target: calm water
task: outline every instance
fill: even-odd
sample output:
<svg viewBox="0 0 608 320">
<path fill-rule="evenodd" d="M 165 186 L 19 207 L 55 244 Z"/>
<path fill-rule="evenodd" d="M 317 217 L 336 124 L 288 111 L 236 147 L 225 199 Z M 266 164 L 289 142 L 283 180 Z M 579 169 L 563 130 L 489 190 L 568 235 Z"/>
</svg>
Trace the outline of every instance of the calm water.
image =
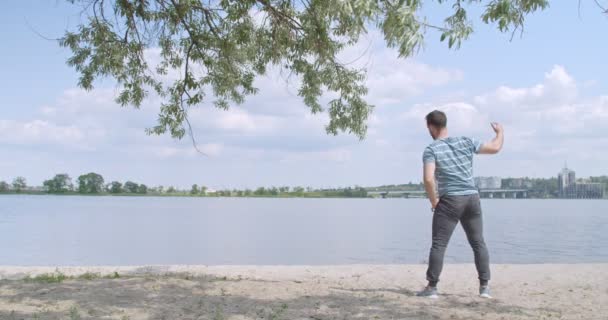
<svg viewBox="0 0 608 320">
<path fill-rule="evenodd" d="M 431 215 L 427 201 L 423 199 L 274 199 L 114 197 L 43 196 L 10 196 L 0 196 L 0 265 L 130 265 L 153 264 L 310 264 L 393 263 L 420 263 L 426 260 L 430 243 Z M 486 239 L 493 263 L 557 263 L 608 262 L 608 200 L 499 200 L 483 200 Z M 472 262 L 473 258 L 462 229 L 458 227 L 449 246 L 446 262 Z"/>
</svg>

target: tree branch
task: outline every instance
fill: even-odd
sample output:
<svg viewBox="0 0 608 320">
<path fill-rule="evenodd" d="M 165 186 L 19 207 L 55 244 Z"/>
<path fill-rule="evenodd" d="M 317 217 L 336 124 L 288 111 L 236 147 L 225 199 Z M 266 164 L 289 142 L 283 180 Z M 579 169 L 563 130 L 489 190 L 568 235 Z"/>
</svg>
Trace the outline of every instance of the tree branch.
<svg viewBox="0 0 608 320">
<path fill-rule="evenodd" d="M 608 9 L 603 6 L 598 0 L 594 0 L 594 1 L 596 4 L 603 12 L 604 13 L 608 14 Z"/>
<path fill-rule="evenodd" d="M 196 151 L 201 154 L 207 156 L 206 154 L 201 151 L 198 147 L 191 124 L 188 118 L 187 112 L 184 106 L 184 101 L 183 96 L 186 95 L 191 99 L 192 99 L 186 87 L 186 81 L 189 76 L 189 63 L 191 51 L 194 45 L 194 42 L 191 42 L 186 53 L 185 61 L 184 82 L 181 89 L 182 92 L 180 96 L 180 107 L 184 115 L 184 119 L 187 125 L 188 129 L 188 134 L 191 138 L 192 144 Z"/>
<path fill-rule="evenodd" d="M 303 26 L 296 20 L 293 17 L 289 16 L 278 10 L 269 3 L 268 0 L 257 0 L 257 2 L 261 3 L 265 9 L 271 13 L 275 16 L 280 18 L 284 21 L 290 24 L 291 28 L 297 31 L 299 31 L 303 30 Z"/>
</svg>

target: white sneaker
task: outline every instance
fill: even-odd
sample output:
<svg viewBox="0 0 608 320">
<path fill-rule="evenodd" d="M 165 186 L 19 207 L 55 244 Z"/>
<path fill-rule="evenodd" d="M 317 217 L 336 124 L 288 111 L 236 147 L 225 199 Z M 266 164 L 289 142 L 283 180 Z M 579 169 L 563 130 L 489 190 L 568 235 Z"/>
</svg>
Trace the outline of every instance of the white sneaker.
<svg viewBox="0 0 608 320">
<path fill-rule="evenodd" d="M 438 298 L 438 292 L 436 287 L 427 286 L 421 291 L 417 293 L 418 298 L 419 297 L 423 297 L 427 298 L 436 299 Z"/>
<path fill-rule="evenodd" d="M 480 297 L 482 298 L 491 299 L 492 297 L 490 294 L 490 289 L 488 285 L 484 285 L 486 286 L 480 286 L 479 293 Z"/>
</svg>

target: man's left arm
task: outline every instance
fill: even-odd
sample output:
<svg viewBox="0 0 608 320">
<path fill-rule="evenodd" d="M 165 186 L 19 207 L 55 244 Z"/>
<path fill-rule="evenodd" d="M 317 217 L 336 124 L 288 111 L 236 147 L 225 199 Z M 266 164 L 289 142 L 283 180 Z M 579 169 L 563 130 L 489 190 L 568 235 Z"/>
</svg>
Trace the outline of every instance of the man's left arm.
<svg viewBox="0 0 608 320">
<path fill-rule="evenodd" d="M 439 200 L 435 190 L 435 171 L 436 167 L 435 162 L 425 162 L 423 169 L 423 180 L 426 192 L 431 203 L 432 210 L 434 210 Z"/>
</svg>

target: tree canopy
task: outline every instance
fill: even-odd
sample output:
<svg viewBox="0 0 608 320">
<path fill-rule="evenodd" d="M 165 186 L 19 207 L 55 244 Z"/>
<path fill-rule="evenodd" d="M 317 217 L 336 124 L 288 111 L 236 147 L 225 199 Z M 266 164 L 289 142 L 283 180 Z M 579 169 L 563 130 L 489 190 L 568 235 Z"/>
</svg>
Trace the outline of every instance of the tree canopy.
<svg viewBox="0 0 608 320">
<path fill-rule="evenodd" d="M 51 179 L 43 181 L 43 185 L 49 193 L 65 193 L 73 190 L 73 184 L 71 179 L 68 174 L 57 174 Z"/>
<path fill-rule="evenodd" d="M 112 181 L 107 188 L 107 190 L 111 193 L 116 194 L 121 193 L 123 192 L 123 188 L 122 183 L 121 183 L 117 181 Z"/>
<path fill-rule="evenodd" d="M 257 76 L 265 74 L 269 67 L 275 67 L 288 72 L 299 79 L 298 94 L 313 113 L 328 112 L 330 120 L 326 127 L 328 133 L 348 132 L 363 138 L 367 130 L 366 121 L 373 108 L 366 100 L 365 69 L 358 69 L 339 59 L 339 55 L 345 48 L 355 45 L 370 28 L 377 28 L 382 32 L 386 45 L 397 50 L 400 57 L 409 57 L 420 48 L 429 29 L 439 30 L 439 41 L 445 41 L 450 48 L 456 48 L 473 33 L 472 22 L 467 12 L 471 7 L 482 6 L 484 10 L 480 18 L 484 23 L 495 24 L 500 32 L 514 32 L 522 29 L 526 15 L 549 6 L 547 0 L 256 0 L 67 0 L 83 6 L 87 19 L 60 38 L 60 45 L 72 51 L 67 63 L 79 73 L 79 87 L 92 90 L 96 78 L 107 77 L 115 79 L 120 87 L 117 103 L 139 107 L 147 96 L 154 92 L 162 101 L 157 124 L 147 130 L 151 134 L 169 133 L 178 139 L 191 132 L 187 114 L 191 107 L 207 103 L 226 110 L 231 105 L 244 103 L 246 97 L 259 91 L 253 84 Z M 452 6 L 452 14 L 434 24 L 421 13 L 423 6 L 433 3 Z M 160 50 L 160 63 L 153 65 L 145 55 L 152 49 Z M 320 98 L 330 92 L 334 98 L 323 104 Z M 166 74 L 177 70 L 181 76 L 173 80 Z"/>
<path fill-rule="evenodd" d="M 10 187 L 8 183 L 4 181 L 0 181 L 0 192 L 8 192 L 10 189 Z"/>
<path fill-rule="evenodd" d="M 19 193 L 20 192 L 27 188 L 27 185 L 26 180 L 24 177 L 20 176 L 14 179 L 12 183 L 13 190 Z"/>
<path fill-rule="evenodd" d="M 92 194 L 101 193 L 104 189 L 104 178 L 99 174 L 92 172 L 91 173 L 80 175 L 77 180 L 78 186 L 78 193 L 88 193 Z"/>
</svg>

